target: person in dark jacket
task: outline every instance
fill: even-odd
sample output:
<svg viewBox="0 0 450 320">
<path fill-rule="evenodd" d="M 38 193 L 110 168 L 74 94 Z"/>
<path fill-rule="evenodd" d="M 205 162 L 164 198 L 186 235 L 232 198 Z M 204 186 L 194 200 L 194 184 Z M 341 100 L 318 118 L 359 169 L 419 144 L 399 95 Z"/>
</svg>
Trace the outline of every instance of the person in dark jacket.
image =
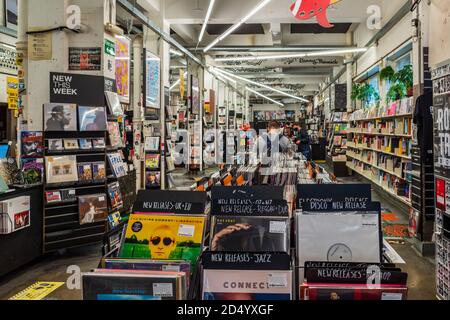
<svg viewBox="0 0 450 320">
<path fill-rule="evenodd" d="M 306 158 L 307 160 L 311 160 L 311 141 L 310 137 L 308 133 L 305 128 L 300 128 L 300 129 L 297 134 L 297 137 L 295 143 L 297 144 L 298 148 L 298 152 L 302 153 Z"/>
</svg>

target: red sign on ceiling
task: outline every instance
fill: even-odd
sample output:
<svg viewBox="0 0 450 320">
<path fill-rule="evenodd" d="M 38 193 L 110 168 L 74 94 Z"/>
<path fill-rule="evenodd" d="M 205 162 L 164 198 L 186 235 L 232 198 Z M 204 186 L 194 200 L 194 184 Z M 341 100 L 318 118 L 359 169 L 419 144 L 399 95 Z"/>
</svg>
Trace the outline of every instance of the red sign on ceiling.
<svg viewBox="0 0 450 320">
<path fill-rule="evenodd" d="M 316 17 L 317 21 L 321 26 L 325 28 L 330 28 L 334 26 L 330 23 L 327 16 L 327 11 L 330 5 L 342 1 L 340 0 L 297 0 L 291 5 L 290 9 L 293 14 L 297 19 L 302 20 L 308 20 Z"/>
</svg>

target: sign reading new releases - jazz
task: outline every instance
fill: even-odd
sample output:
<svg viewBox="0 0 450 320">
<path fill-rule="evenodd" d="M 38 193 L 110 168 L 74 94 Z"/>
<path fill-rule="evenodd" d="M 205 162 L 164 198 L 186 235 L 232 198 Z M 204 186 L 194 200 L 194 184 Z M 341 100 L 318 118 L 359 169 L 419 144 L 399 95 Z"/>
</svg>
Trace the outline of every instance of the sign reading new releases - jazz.
<svg viewBox="0 0 450 320">
<path fill-rule="evenodd" d="M 104 105 L 104 77 L 98 76 L 63 73 L 50 73 L 50 103 L 75 103 L 81 105 L 100 106 Z"/>
</svg>

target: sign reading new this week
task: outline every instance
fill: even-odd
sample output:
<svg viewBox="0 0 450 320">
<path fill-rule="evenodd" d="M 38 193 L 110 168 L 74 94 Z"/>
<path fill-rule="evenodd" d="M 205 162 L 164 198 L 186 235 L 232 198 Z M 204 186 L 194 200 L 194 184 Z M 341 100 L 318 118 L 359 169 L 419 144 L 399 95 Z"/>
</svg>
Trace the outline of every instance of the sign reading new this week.
<svg viewBox="0 0 450 320">
<path fill-rule="evenodd" d="M 104 77 L 100 76 L 86 75 L 63 73 L 52 73 L 50 75 L 50 103 L 73 103 L 81 105 L 102 106 L 105 104 L 104 97 Z"/>
</svg>

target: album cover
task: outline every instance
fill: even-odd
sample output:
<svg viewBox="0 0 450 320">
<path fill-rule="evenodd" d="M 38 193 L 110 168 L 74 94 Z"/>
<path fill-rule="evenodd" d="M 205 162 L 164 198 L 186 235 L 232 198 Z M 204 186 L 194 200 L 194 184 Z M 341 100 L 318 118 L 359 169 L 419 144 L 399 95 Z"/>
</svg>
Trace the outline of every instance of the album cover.
<svg viewBox="0 0 450 320">
<path fill-rule="evenodd" d="M 105 162 L 93 162 L 92 165 L 93 181 L 99 182 L 97 181 L 102 181 L 106 180 L 106 173 Z"/>
<path fill-rule="evenodd" d="M 133 270 L 161 271 L 176 272 L 183 272 L 190 276 L 191 273 L 191 265 L 188 261 L 180 260 L 172 260 L 168 261 L 160 260 L 134 259 L 105 259 L 104 264 L 105 269 Z M 189 277 L 186 278 L 189 280 Z"/>
<path fill-rule="evenodd" d="M 77 131 L 77 108 L 75 104 L 48 103 L 44 105 L 44 131 Z"/>
<path fill-rule="evenodd" d="M 109 215 L 108 216 L 108 222 L 111 229 L 115 228 L 116 227 L 121 223 L 121 219 L 122 219 L 119 211 L 113 213 Z"/>
<path fill-rule="evenodd" d="M 93 178 L 92 167 L 91 163 L 79 163 L 77 164 L 78 170 L 78 181 L 84 183 L 88 182 L 92 182 Z"/>
<path fill-rule="evenodd" d="M 259 252 L 263 251 L 270 252 L 289 252 L 290 242 L 289 234 L 290 232 L 290 225 L 288 217 L 257 217 L 235 216 L 226 217 L 222 216 L 214 216 L 212 222 L 211 241 L 210 246 L 212 251 L 242 251 Z"/>
<path fill-rule="evenodd" d="M 45 194 L 46 202 L 49 203 L 61 202 L 62 201 L 61 192 L 59 191 L 46 191 Z"/>
<path fill-rule="evenodd" d="M 39 184 L 43 183 L 44 173 L 44 163 L 43 159 L 21 159 L 22 172 L 25 184 L 30 185 Z"/>
<path fill-rule="evenodd" d="M 0 175 L 3 179 L 7 185 L 11 186 L 14 185 L 23 185 L 24 183 L 24 178 L 22 172 L 19 168 L 17 164 L 17 162 L 15 158 L 3 158 L 1 159 L 0 160 Z"/>
<path fill-rule="evenodd" d="M 109 134 L 110 144 L 112 147 L 119 148 L 123 147 L 123 143 L 122 138 L 120 133 L 119 124 L 116 122 L 108 122 L 108 130 Z"/>
<path fill-rule="evenodd" d="M 65 150 L 77 150 L 79 149 L 78 140 L 76 139 L 64 139 L 63 142 L 64 142 L 64 146 Z"/>
<path fill-rule="evenodd" d="M 116 116 L 123 116 L 124 112 L 117 93 L 113 92 L 106 91 L 105 94 L 106 99 L 110 114 Z"/>
<path fill-rule="evenodd" d="M 123 208 L 123 203 L 122 196 L 120 191 L 120 187 L 118 182 L 113 182 L 115 183 L 108 184 L 108 192 L 110 207 L 113 209 L 119 209 Z"/>
<path fill-rule="evenodd" d="M 407 287 L 403 286 L 384 285 L 374 286 L 371 288 L 366 285 L 359 285 L 351 284 L 347 285 L 343 284 L 333 284 L 305 284 L 300 286 L 300 294 L 302 300 L 382 300 L 407 300 Z"/>
<path fill-rule="evenodd" d="M 80 225 L 104 221 L 107 219 L 108 213 L 108 207 L 106 198 L 106 194 L 97 194 L 93 195 L 87 195 L 78 197 Z"/>
<path fill-rule="evenodd" d="M 21 152 L 22 150 L 21 157 L 24 158 L 42 158 L 44 153 L 44 149 L 43 132 L 21 132 Z"/>
<path fill-rule="evenodd" d="M 131 171 L 130 173 L 125 176 L 118 179 L 124 205 L 124 208 L 129 209 L 133 206 L 135 202 L 137 197 L 136 188 L 136 171 Z"/>
<path fill-rule="evenodd" d="M 147 170 L 155 170 L 159 169 L 160 165 L 160 158 L 161 158 L 160 154 L 146 154 L 145 157 L 145 165 Z"/>
<path fill-rule="evenodd" d="M 114 175 L 117 178 L 123 177 L 123 176 L 127 175 L 127 171 L 126 164 L 123 162 L 122 157 L 119 152 L 114 152 L 116 153 L 108 153 L 107 156 Z"/>
<path fill-rule="evenodd" d="M 60 189 L 62 201 L 73 201 L 77 200 L 76 191 L 75 189 L 62 189 L 61 191 Z"/>
<path fill-rule="evenodd" d="M 51 151 L 64 151 L 63 139 L 49 139 L 48 142 L 48 150 Z"/>
<path fill-rule="evenodd" d="M 177 274 L 171 275 L 164 275 L 153 272 L 152 274 L 141 270 L 139 273 L 131 272 L 113 272 L 115 270 L 108 270 L 112 272 L 100 272 L 82 273 L 83 300 L 173 300 L 185 298 L 181 286 L 181 279 L 182 275 Z"/>
<path fill-rule="evenodd" d="M 30 196 L 23 196 L 5 200 L 0 202 L 0 213 L 4 213 L 0 217 L 0 234 L 9 234 L 14 232 L 25 228 L 30 226 L 30 213 L 31 207 Z"/>
<path fill-rule="evenodd" d="M 298 265 L 303 268 L 305 261 L 355 262 L 365 262 L 380 263 L 381 255 L 381 228 L 378 214 L 338 214 L 331 213 L 327 214 L 296 214 L 297 234 L 297 253 Z"/>
<path fill-rule="evenodd" d="M 174 161 L 172 156 L 166 156 L 166 159 L 167 169 L 170 173 L 170 171 L 174 171 L 176 169 L 175 166 Z"/>
<path fill-rule="evenodd" d="M 201 254 L 206 220 L 205 216 L 172 215 L 138 214 L 131 214 L 129 220 L 124 241 L 119 256 L 122 258 L 139 258 L 163 260 L 186 260 L 195 265 L 200 254 Z"/>
<path fill-rule="evenodd" d="M 146 172 L 146 189 L 148 189 L 159 188 L 161 184 L 161 180 L 160 182 L 161 177 L 161 173 L 156 171 L 154 172 Z"/>
<path fill-rule="evenodd" d="M 103 138 L 100 138 L 96 139 L 92 139 L 93 150 L 94 149 L 105 149 L 106 147 L 105 139 Z"/>
<path fill-rule="evenodd" d="M 79 139 L 79 143 L 80 149 L 84 150 L 88 150 L 92 149 L 93 145 L 92 144 L 92 140 L 90 139 Z"/>
<path fill-rule="evenodd" d="M 203 300 L 292 300 L 293 296 L 292 290 L 293 286 L 292 271 L 276 271 L 270 270 L 266 271 L 256 270 L 233 270 L 231 273 L 230 270 L 219 270 L 203 269 L 203 281 L 202 296 Z"/>
<path fill-rule="evenodd" d="M 46 157 L 46 173 L 47 183 L 55 183 L 74 182 L 78 182 L 77 165 L 77 157 L 73 155 L 70 156 Z"/>
<path fill-rule="evenodd" d="M 78 109 L 79 123 L 80 127 L 80 131 L 106 131 L 107 129 L 106 112 L 104 107 L 97 107 L 79 106 Z"/>
<path fill-rule="evenodd" d="M 160 137 L 146 137 L 145 140 L 145 151 L 153 152 L 157 152 L 159 151 L 160 143 Z"/>
</svg>

